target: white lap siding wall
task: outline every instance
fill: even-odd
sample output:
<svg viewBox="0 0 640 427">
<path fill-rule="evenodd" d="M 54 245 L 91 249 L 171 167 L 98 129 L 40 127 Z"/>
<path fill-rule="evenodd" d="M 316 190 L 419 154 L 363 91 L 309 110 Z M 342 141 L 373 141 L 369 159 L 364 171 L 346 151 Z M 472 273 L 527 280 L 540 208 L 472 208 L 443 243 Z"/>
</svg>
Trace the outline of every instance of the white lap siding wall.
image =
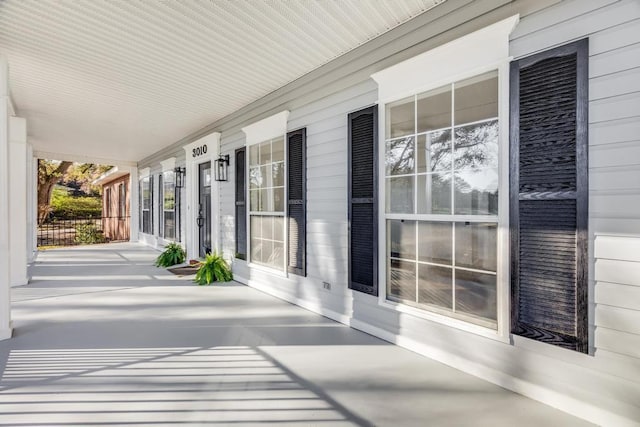
<svg viewBox="0 0 640 427">
<path fill-rule="evenodd" d="M 157 176 L 160 161 L 174 155 L 177 166 L 185 163 L 182 146 L 212 131 L 221 132 L 221 153 L 230 155 L 229 181 L 221 184 L 219 200 L 220 244 L 228 260 L 235 254 L 235 150 L 246 145 L 242 127 L 284 110 L 289 110 L 288 130 L 307 127 L 307 277 L 274 273 L 249 267 L 245 261 L 233 259 L 233 268 L 237 279 L 264 291 L 569 412 L 603 425 L 625 425 L 640 421 L 640 309 L 640 260 L 637 255 L 640 236 L 640 4 L 637 0 L 507 1 L 477 1 L 449 0 L 429 12 L 254 103 L 140 162 L 140 168 L 150 167 Z M 518 13 L 521 19 L 511 36 L 510 55 L 516 59 L 589 36 L 589 234 L 589 296 L 590 354 L 582 354 L 516 336 L 509 344 L 381 306 L 376 297 L 348 290 L 347 187 L 347 114 L 377 103 L 377 87 L 370 74 L 498 21 Z M 615 250 L 619 243 L 629 251 Z"/>
</svg>

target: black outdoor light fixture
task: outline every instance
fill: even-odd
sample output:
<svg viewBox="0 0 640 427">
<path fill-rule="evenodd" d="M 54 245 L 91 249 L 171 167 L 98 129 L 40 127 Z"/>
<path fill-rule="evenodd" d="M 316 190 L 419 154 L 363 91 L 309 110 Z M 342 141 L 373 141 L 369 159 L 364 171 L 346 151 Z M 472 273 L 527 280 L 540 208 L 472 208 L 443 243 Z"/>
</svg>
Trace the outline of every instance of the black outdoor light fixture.
<svg viewBox="0 0 640 427">
<path fill-rule="evenodd" d="M 185 173 L 186 171 L 184 167 L 177 167 L 174 169 L 175 177 L 175 187 L 178 188 L 183 188 L 184 186 L 184 181 Z"/>
<path fill-rule="evenodd" d="M 228 177 L 229 155 L 220 155 L 218 159 L 215 160 L 215 181 L 227 181 Z"/>
</svg>

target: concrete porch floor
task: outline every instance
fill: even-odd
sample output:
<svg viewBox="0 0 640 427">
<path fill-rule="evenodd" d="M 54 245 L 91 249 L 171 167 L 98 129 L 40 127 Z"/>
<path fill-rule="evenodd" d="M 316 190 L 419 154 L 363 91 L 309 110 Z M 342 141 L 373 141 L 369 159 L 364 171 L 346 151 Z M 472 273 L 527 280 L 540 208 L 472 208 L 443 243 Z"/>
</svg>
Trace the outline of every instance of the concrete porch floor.
<svg viewBox="0 0 640 427">
<path fill-rule="evenodd" d="M 54 426 L 129 425 L 258 425 L 499 426 L 575 426 L 588 424 L 564 413 L 242 285 L 236 283 L 203 287 L 151 266 L 158 253 L 137 244 L 114 244 L 43 251 L 31 271 L 33 278 L 28 286 L 12 289 L 14 338 L 0 343 L 0 425 Z"/>
</svg>

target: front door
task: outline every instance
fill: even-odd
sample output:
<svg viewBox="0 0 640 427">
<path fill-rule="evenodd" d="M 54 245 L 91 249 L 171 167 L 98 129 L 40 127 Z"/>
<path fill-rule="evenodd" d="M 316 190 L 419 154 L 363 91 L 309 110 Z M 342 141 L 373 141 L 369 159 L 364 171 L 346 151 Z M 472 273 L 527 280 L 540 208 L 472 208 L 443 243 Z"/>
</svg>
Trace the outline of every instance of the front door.
<svg viewBox="0 0 640 427">
<path fill-rule="evenodd" d="M 198 201 L 199 205 L 198 210 L 197 224 L 199 228 L 199 255 L 202 257 L 212 251 L 211 238 L 211 162 L 206 162 L 199 165 L 199 196 Z"/>
</svg>

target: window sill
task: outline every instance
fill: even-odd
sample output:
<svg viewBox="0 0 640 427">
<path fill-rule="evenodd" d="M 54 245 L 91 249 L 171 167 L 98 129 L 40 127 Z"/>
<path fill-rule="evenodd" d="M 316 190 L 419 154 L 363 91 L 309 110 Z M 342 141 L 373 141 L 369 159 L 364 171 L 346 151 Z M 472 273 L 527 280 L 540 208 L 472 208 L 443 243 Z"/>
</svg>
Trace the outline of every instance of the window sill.
<svg viewBox="0 0 640 427">
<path fill-rule="evenodd" d="M 436 313 L 423 310 L 400 303 L 381 299 L 378 304 L 384 308 L 409 315 L 470 333 L 505 343 L 510 344 L 509 336 L 502 336 L 498 330 L 493 329 L 470 323 L 457 319 Z"/>
<path fill-rule="evenodd" d="M 245 261 L 250 270 L 253 270 L 262 272 L 270 274 L 277 277 L 288 278 L 288 276 L 286 272 L 281 270 L 278 270 L 271 268 L 259 264 L 248 262 L 250 261 Z"/>
</svg>

